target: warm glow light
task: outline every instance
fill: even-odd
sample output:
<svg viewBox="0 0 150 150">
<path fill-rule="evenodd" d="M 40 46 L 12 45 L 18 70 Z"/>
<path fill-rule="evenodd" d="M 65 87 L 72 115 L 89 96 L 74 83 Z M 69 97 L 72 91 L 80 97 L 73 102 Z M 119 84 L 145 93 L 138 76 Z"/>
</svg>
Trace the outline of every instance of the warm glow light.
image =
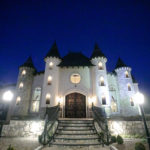
<svg viewBox="0 0 150 150">
<path fill-rule="evenodd" d="M 49 65 L 50 68 L 52 68 L 53 64 L 53 62 L 50 62 Z"/>
<path fill-rule="evenodd" d="M 16 100 L 16 104 L 17 106 L 20 102 L 21 100 L 21 97 L 19 95 Z"/>
<path fill-rule="evenodd" d="M 34 122 L 31 124 L 31 132 L 36 133 L 40 130 L 40 124 L 37 122 L 38 123 Z"/>
<path fill-rule="evenodd" d="M 138 92 L 134 95 L 134 102 L 138 104 L 143 104 L 144 102 L 144 95 L 142 93 Z"/>
<path fill-rule="evenodd" d="M 103 65 L 102 62 L 100 62 L 99 61 L 98 66 L 101 71 L 103 69 Z"/>
<path fill-rule="evenodd" d="M 96 100 L 96 96 L 91 96 L 93 97 L 89 97 L 88 100 L 90 105 L 92 105 L 92 102 L 94 104 Z"/>
<path fill-rule="evenodd" d="M 46 95 L 46 100 L 48 100 L 52 97 L 51 96 L 48 92 Z"/>
<path fill-rule="evenodd" d="M 23 84 L 22 81 L 19 85 L 19 88 L 23 88 Z"/>
<path fill-rule="evenodd" d="M 14 95 L 11 91 L 6 91 L 3 95 L 3 97 L 2 97 L 4 101 L 11 101 L 13 99 Z"/>
<path fill-rule="evenodd" d="M 126 78 L 129 78 L 129 75 L 128 71 L 125 71 L 125 74 Z"/>
<path fill-rule="evenodd" d="M 115 135 L 122 134 L 123 133 L 123 129 L 121 124 L 119 122 L 113 121 L 112 124 L 112 128 L 113 132 Z"/>
<path fill-rule="evenodd" d="M 59 105 L 60 104 L 61 104 L 63 100 L 63 98 L 58 96 L 57 95 L 56 99 Z"/>
<path fill-rule="evenodd" d="M 52 80 L 52 76 L 48 76 L 48 84 L 50 85 Z"/>
<path fill-rule="evenodd" d="M 23 70 L 22 73 L 22 75 L 25 75 L 26 74 L 26 70 Z"/>
</svg>

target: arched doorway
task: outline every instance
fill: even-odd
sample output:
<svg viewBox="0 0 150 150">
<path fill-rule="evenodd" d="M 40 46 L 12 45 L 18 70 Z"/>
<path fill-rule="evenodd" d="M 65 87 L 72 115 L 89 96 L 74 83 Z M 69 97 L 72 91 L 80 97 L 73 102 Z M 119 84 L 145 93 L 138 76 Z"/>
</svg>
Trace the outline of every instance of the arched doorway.
<svg viewBox="0 0 150 150">
<path fill-rule="evenodd" d="M 70 118 L 85 118 L 86 116 L 86 97 L 83 95 L 79 93 L 72 93 L 66 96 L 65 105 L 65 117 Z"/>
</svg>

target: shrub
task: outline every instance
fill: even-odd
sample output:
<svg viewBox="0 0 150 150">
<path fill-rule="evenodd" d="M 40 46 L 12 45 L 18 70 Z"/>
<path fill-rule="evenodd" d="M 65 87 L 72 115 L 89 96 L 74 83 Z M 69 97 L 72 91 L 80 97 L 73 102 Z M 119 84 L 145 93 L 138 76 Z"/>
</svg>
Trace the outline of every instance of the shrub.
<svg viewBox="0 0 150 150">
<path fill-rule="evenodd" d="M 6 149 L 8 150 L 15 150 L 13 147 L 12 148 L 10 144 L 8 148 Z"/>
<path fill-rule="evenodd" d="M 119 144 L 123 144 L 123 142 L 124 142 L 122 137 L 119 135 L 118 135 L 116 140 L 117 140 L 118 145 Z"/>
<path fill-rule="evenodd" d="M 111 143 L 116 143 L 117 139 L 116 141 L 116 136 L 111 136 Z"/>
<path fill-rule="evenodd" d="M 135 150 L 146 150 L 144 145 L 142 143 L 138 142 L 139 143 L 135 143 Z"/>
</svg>

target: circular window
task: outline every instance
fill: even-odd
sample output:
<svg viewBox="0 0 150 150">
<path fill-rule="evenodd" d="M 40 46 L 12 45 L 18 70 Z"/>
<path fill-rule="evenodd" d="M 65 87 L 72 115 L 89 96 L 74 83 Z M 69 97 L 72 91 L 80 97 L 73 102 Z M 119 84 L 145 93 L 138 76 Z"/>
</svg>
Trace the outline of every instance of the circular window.
<svg viewBox="0 0 150 150">
<path fill-rule="evenodd" d="M 77 73 L 75 73 L 71 75 L 70 79 L 72 83 L 76 84 L 80 82 L 81 78 L 79 74 Z"/>
</svg>

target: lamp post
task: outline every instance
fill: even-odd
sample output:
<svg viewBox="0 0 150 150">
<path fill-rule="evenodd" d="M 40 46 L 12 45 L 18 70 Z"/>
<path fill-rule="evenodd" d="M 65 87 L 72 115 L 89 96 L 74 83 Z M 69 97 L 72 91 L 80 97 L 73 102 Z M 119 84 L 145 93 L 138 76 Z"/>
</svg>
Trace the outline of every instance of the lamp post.
<svg viewBox="0 0 150 150">
<path fill-rule="evenodd" d="M 143 94 L 138 92 L 138 93 L 135 94 L 134 98 L 136 103 L 139 104 L 140 112 L 141 110 L 141 115 L 144 125 L 147 138 L 148 146 L 149 146 L 149 150 L 150 150 L 150 136 L 146 121 L 145 117 L 144 108 L 143 110 L 143 105 L 142 105 L 144 102 L 144 95 Z"/>
<path fill-rule="evenodd" d="M 9 90 L 5 92 L 4 92 L 2 96 L 2 101 L 0 103 L 1 103 L 0 114 L 0 119 L 1 117 L 0 122 L 0 138 L 1 136 L 2 130 L 4 122 L 7 120 L 8 109 L 9 109 L 8 105 L 12 100 L 14 96 L 13 92 Z"/>
</svg>

